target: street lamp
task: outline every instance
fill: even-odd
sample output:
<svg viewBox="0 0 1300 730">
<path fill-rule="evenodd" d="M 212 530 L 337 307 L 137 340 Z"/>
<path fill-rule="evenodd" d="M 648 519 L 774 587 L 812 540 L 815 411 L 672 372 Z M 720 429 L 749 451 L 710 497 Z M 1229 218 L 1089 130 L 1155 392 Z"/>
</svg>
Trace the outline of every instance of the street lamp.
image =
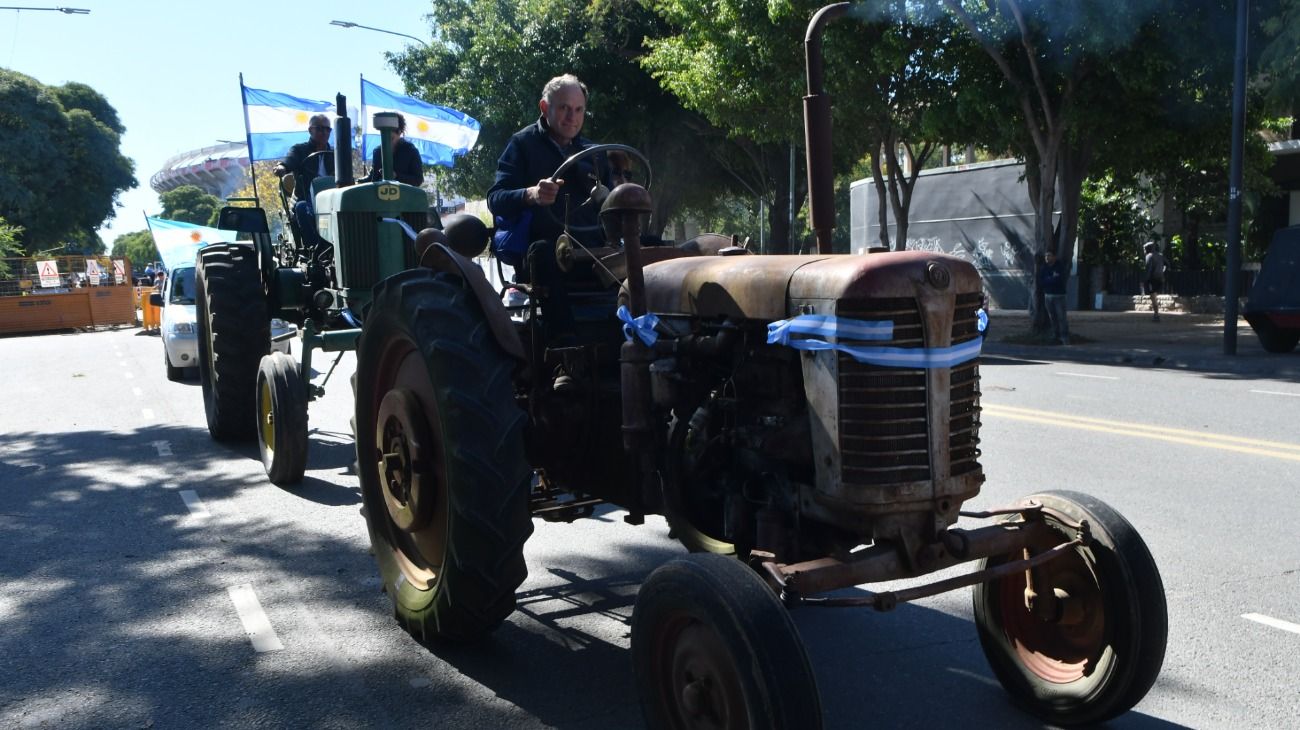
<svg viewBox="0 0 1300 730">
<path fill-rule="evenodd" d="M 21 11 L 25 10 L 44 11 L 55 11 L 67 14 L 88 14 L 92 11 L 88 9 L 64 7 L 38 7 L 16 6 L 0 6 L 0 10 L 8 10 Z"/>
<path fill-rule="evenodd" d="M 359 28 L 404 37 L 413 40 L 430 49 L 429 43 L 417 37 L 407 34 L 389 30 L 368 26 L 349 21 L 335 20 L 331 20 L 330 25 L 338 26 L 344 28 Z"/>
</svg>

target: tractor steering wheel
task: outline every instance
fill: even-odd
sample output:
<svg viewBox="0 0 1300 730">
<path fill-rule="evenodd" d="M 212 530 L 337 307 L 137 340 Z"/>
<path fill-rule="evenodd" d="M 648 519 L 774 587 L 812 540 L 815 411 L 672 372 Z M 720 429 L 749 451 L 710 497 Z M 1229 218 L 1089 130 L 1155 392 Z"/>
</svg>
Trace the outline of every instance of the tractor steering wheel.
<svg viewBox="0 0 1300 730">
<path fill-rule="evenodd" d="M 601 153 L 623 152 L 634 156 L 645 169 L 645 181 L 644 186 L 648 191 L 652 182 L 652 172 L 650 163 L 643 153 L 631 146 L 620 144 L 596 144 L 585 148 L 562 162 L 549 179 L 561 179 L 564 173 L 579 162 Z M 600 223 L 589 225 L 567 225 L 556 215 L 553 204 L 544 207 L 545 213 L 553 223 L 563 229 L 578 233 L 586 233 L 602 230 Z M 610 191 L 598 180 L 591 196 L 583 205 L 598 197 L 594 202 L 598 208 Z"/>
</svg>

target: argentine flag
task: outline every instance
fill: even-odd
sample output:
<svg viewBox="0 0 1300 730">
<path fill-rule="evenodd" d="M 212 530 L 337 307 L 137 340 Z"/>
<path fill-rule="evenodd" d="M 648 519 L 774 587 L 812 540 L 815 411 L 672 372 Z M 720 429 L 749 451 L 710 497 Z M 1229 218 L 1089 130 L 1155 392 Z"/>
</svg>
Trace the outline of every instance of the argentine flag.
<svg viewBox="0 0 1300 730">
<path fill-rule="evenodd" d="M 146 221 L 165 267 L 169 272 L 178 266 L 194 266 L 198 248 L 209 244 L 221 242 L 232 242 L 236 240 L 237 232 L 154 217 L 146 216 Z"/>
<path fill-rule="evenodd" d="M 333 118 L 336 105 L 332 103 L 306 99 L 282 93 L 244 87 L 241 81 L 246 124 L 249 142 L 250 161 L 281 160 L 294 144 L 309 141 L 308 122 L 311 116 L 318 114 L 326 114 Z"/>
<path fill-rule="evenodd" d="M 402 114 L 406 120 L 405 138 L 419 150 L 424 165 L 452 166 L 455 157 L 467 153 L 476 142 L 481 126 L 478 121 L 459 111 L 395 93 L 367 81 L 362 78 L 361 82 L 363 123 L 368 125 L 373 115 L 379 112 L 394 112 Z M 368 131 L 363 137 L 363 150 L 367 161 L 382 139 L 377 132 Z"/>
</svg>

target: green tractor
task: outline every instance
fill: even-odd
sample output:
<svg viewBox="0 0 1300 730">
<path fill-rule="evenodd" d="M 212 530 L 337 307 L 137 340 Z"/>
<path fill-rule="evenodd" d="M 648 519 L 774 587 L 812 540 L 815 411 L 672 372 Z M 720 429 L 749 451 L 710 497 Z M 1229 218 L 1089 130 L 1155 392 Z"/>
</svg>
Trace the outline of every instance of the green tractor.
<svg viewBox="0 0 1300 730">
<path fill-rule="evenodd" d="M 308 453 L 307 403 L 324 394 L 324 384 L 310 384 L 314 351 L 340 353 L 354 349 L 361 330 L 360 314 L 370 303 L 375 283 L 418 265 L 414 239 L 427 228 L 421 243 L 447 240 L 437 213 L 430 211 L 424 190 L 392 180 L 389 140 L 397 125 L 396 114 L 380 113 L 373 119 L 383 138 L 382 181 L 354 185 L 351 171 L 350 120 L 341 116 L 336 123 L 336 177 L 322 176 L 312 182 L 319 232 L 326 245 L 313 245 L 306 231 L 297 230 L 284 187 L 281 194 L 290 233 L 273 242 L 265 212 L 261 208 L 228 206 L 220 210 L 218 227 L 239 232 L 250 241 L 206 246 L 197 255 L 196 290 L 200 377 L 209 432 L 218 442 L 256 438 L 266 472 L 273 483 L 284 486 L 302 480 Z M 302 332 L 301 363 L 285 353 L 271 352 L 270 318 L 275 316 L 297 324 Z M 471 216 L 449 216 L 450 233 L 478 241 L 486 237 L 485 225 Z"/>
<path fill-rule="evenodd" d="M 635 601 L 630 648 L 641 704 L 651 728 L 817 728 L 822 714 L 812 668 L 788 612 L 795 607 L 867 607 L 880 611 L 957 588 L 973 587 L 975 628 L 994 675 L 1019 703 L 1054 725 L 1095 724 L 1125 713 L 1147 694 L 1162 667 L 1167 635 L 1165 597 L 1156 563 L 1133 525 L 1097 498 L 1049 490 L 989 510 L 964 509 L 986 480 L 980 460 L 980 275 L 961 258 L 916 251 L 833 256 L 830 99 L 822 89 L 821 39 L 825 24 L 849 11 L 845 2 L 819 10 L 807 30 L 809 90 L 805 102 L 811 216 L 818 254 L 756 257 L 724 236 L 676 245 L 642 245 L 652 201 L 645 156 L 625 146 L 594 145 L 565 161 L 553 176 L 566 179 L 598 155 L 622 151 L 645 166 L 647 185 L 592 186 L 605 245 L 588 248 L 566 232 L 553 248 L 557 267 L 571 275 L 565 286 L 574 329 L 557 338 L 545 324 L 559 293 L 542 282 L 515 283 L 529 300 L 510 306 L 468 257 L 486 245 L 487 230 L 462 221 L 411 240 L 395 220 L 424 211 L 422 197 L 398 184 L 339 185 L 316 196 L 318 218 L 334 252 L 329 277 L 264 260 L 260 247 L 216 247 L 203 252 L 199 279 L 205 399 L 214 436 L 257 434 L 273 481 L 301 474 L 310 352 L 357 349 L 354 430 L 360 486 L 375 560 L 398 624 L 421 643 L 466 642 L 485 637 L 513 612 L 533 517 L 564 522 L 590 517 L 605 504 L 621 507 L 630 525 L 661 514 L 689 553 L 651 572 Z M 303 365 L 267 355 L 266 319 L 296 312 L 304 322 Z M 907 588 L 834 594 L 841 589 L 902 580 Z M 970 564 L 971 570 L 934 580 L 935 572 Z"/>
</svg>

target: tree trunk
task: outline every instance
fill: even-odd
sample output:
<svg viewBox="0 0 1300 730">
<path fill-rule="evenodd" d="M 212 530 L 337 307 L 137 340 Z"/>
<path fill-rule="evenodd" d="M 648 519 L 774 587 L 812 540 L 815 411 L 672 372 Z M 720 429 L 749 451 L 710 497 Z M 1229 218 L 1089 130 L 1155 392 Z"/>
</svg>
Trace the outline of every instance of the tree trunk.
<svg viewBox="0 0 1300 730">
<path fill-rule="evenodd" d="M 880 160 L 881 154 L 884 144 L 882 143 L 877 145 L 876 149 L 871 156 L 871 170 L 877 195 L 877 212 L 880 229 L 879 236 L 879 244 L 888 250 L 890 246 L 890 238 L 888 230 L 888 207 L 886 185 L 882 174 Z"/>
</svg>

